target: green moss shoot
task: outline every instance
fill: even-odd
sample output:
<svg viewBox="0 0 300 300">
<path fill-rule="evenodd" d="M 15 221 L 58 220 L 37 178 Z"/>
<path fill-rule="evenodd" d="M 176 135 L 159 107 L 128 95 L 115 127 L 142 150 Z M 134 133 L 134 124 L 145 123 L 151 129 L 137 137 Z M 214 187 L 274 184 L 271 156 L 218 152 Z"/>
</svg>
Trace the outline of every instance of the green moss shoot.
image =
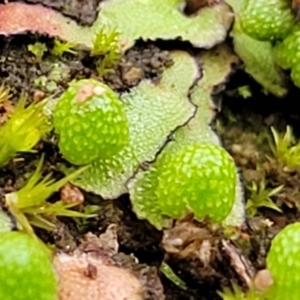
<svg viewBox="0 0 300 300">
<path fill-rule="evenodd" d="M 36 43 L 29 45 L 28 44 L 28 49 L 35 57 L 37 62 L 39 62 L 41 61 L 44 54 L 48 49 L 44 43 L 36 42 Z"/>
<path fill-rule="evenodd" d="M 263 180 L 258 184 L 252 181 L 252 185 L 248 185 L 247 188 L 248 189 L 250 193 L 246 206 L 246 212 L 248 216 L 248 217 L 252 217 L 257 213 L 257 209 L 261 207 L 264 207 L 275 210 L 279 212 L 282 212 L 280 208 L 272 201 L 271 197 L 279 193 L 283 189 L 283 185 L 281 185 L 273 189 L 270 189 L 266 188 L 265 180 Z"/>
<path fill-rule="evenodd" d="M 100 30 L 96 34 L 93 43 L 93 47 L 91 51 L 91 56 L 99 57 L 96 67 L 98 72 L 100 76 L 102 76 L 113 68 L 121 58 L 120 33 L 116 29 L 112 29 L 107 26 L 102 26 Z"/>
<path fill-rule="evenodd" d="M 51 51 L 51 54 L 55 56 L 60 57 L 65 53 L 69 53 L 75 55 L 76 55 L 77 51 L 73 49 L 77 46 L 76 45 L 75 43 L 67 42 L 61 42 L 60 40 L 56 39 L 54 41 L 54 45 Z"/>
<path fill-rule="evenodd" d="M 25 106 L 26 98 L 21 97 L 11 117 L 0 129 L 0 168 L 5 165 L 20 152 L 30 152 L 34 146 L 38 143 L 43 136 L 51 130 L 51 128 L 43 112 L 45 102 L 33 103 L 26 107 Z"/>
<path fill-rule="evenodd" d="M 273 141 L 270 141 L 270 148 L 273 154 L 274 158 L 278 160 L 279 163 L 283 166 L 285 171 L 293 171 L 298 168 L 299 168 L 300 164 L 300 145 L 299 141 L 296 141 L 290 126 L 287 125 L 286 132 L 282 134 L 277 131 L 272 127 L 271 128 L 273 139 Z"/>
<path fill-rule="evenodd" d="M 29 233 L 33 234 L 33 230 L 31 226 L 32 225 L 43 228 L 47 230 L 53 230 L 57 227 L 50 221 L 48 217 L 64 216 L 73 217 L 91 217 L 91 215 L 70 210 L 70 208 L 78 205 L 78 203 L 66 204 L 61 201 L 50 203 L 46 200 L 55 192 L 56 192 L 68 182 L 75 178 L 88 167 L 81 168 L 69 175 L 57 181 L 52 178 L 52 174 L 48 174 L 42 180 L 42 174 L 43 156 L 37 166 L 35 171 L 28 180 L 26 184 L 18 191 L 5 195 L 5 204 L 15 217 L 22 229 Z"/>
</svg>

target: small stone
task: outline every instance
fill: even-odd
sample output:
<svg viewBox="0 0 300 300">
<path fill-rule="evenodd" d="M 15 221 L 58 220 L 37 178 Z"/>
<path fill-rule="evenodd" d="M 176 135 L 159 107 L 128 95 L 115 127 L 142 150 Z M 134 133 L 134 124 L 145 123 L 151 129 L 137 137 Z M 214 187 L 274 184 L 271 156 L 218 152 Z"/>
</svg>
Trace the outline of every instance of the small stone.
<svg viewBox="0 0 300 300">
<path fill-rule="evenodd" d="M 133 67 L 131 69 L 122 76 L 123 81 L 127 84 L 133 85 L 137 83 L 138 81 L 142 79 L 143 75 L 143 70 L 139 68 Z"/>
<path fill-rule="evenodd" d="M 257 272 L 257 273 L 255 276 L 253 283 L 256 288 L 261 291 L 263 291 L 270 287 L 273 283 L 274 282 L 271 274 L 269 270 L 265 269 Z"/>
<path fill-rule="evenodd" d="M 67 183 L 60 191 L 60 196 L 62 201 L 66 204 L 82 204 L 84 201 L 84 196 L 82 192 L 76 187 L 73 185 L 69 183 Z"/>
<path fill-rule="evenodd" d="M 156 58 L 152 58 L 150 62 L 151 66 L 156 69 L 160 68 L 162 65 L 162 63 Z"/>
<path fill-rule="evenodd" d="M 35 90 L 34 92 L 33 99 L 34 101 L 38 102 L 45 98 L 45 93 L 43 91 L 39 90 Z"/>
</svg>

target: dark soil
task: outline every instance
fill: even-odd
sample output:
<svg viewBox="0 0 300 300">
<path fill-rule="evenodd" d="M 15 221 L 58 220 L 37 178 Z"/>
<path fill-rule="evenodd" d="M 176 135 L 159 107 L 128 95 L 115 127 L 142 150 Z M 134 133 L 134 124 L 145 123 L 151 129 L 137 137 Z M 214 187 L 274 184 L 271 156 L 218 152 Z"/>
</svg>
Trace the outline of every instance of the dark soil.
<svg viewBox="0 0 300 300">
<path fill-rule="evenodd" d="M 147 222 L 139 220 L 132 211 L 127 194 L 114 201 L 104 201 L 98 196 L 85 193 L 86 205 L 99 205 L 98 217 L 88 220 L 72 220 L 68 218 L 60 218 L 57 222 L 59 230 L 53 234 L 43 230 L 37 230 L 37 234 L 46 242 L 55 243 L 56 247 L 65 251 L 72 251 L 77 247 L 84 234 L 91 232 L 97 235 L 103 233 L 110 224 L 116 224 L 119 246 L 119 252 L 128 255 L 133 254 L 139 261 L 135 268 L 144 270 L 151 287 L 144 299 L 163 299 L 161 292 L 153 293 L 159 277 L 163 285 L 165 297 L 170 300 L 189 300 L 193 299 L 214 300 L 221 299 L 215 292 L 229 285 L 231 280 L 235 280 L 242 286 L 246 287 L 245 274 L 237 273 L 231 253 L 237 253 L 246 260 L 245 269 L 249 276 L 257 270 L 264 268 L 266 255 L 272 239 L 277 232 L 287 224 L 299 220 L 300 190 L 298 186 L 300 171 L 286 172 L 272 155 L 268 141 L 272 139 L 269 127 L 273 126 L 280 132 L 284 132 L 287 124 L 293 126 L 296 137 L 300 137 L 300 117 L 296 109 L 296 102 L 292 96 L 294 88 L 286 99 L 278 99 L 264 95 L 252 79 L 245 75 L 242 71 L 238 71 L 229 81 L 225 92 L 218 95 L 218 99 L 223 98 L 222 110 L 212 125 L 221 137 L 225 147 L 233 156 L 242 176 L 245 187 L 254 182 L 258 183 L 264 178 L 269 189 L 284 185 L 280 193 L 271 198 L 282 210 L 283 214 L 267 208 L 258 208 L 256 215 L 248 219 L 243 230 L 243 236 L 228 245 L 227 252 L 224 243 L 224 233 L 214 232 L 205 224 L 196 223 L 188 219 L 179 220 L 169 234 L 169 239 Z M 44 43 L 51 49 L 54 39 L 29 34 L 9 37 L 0 37 L 0 83 L 9 86 L 14 96 L 12 100 L 15 104 L 21 93 L 26 93 L 29 102 L 33 99 L 42 99 L 52 94 L 59 95 L 72 79 L 99 78 L 95 69 L 95 61 L 89 57 L 89 53 L 82 51 L 75 55 L 67 54 L 58 60 L 46 52 L 41 61 L 37 61 L 33 54 L 29 52 L 27 46 L 38 41 Z M 161 44 L 138 42 L 136 46 L 129 50 L 111 74 L 105 75 L 103 80 L 117 92 L 123 92 L 136 85 L 140 80 L 147 78 L 158 82 L 164 69 L 173 63 L 167 52 Z M 0 181 L 1 193 L 20 188 L 26 178 L 35 168 L 40 153 L 46 153 L 45 173 L 53 170 L 59 178 L 58 164 L 61 160 L 55 141 L 49 140 L 40 143 L 36 148 L 39 153 L 23 155 L 0 171 Z M 96 16 L 98 0 L 56 1 L 41 1 L 29 0 L 30 3 L 42 3 L 74 18 L 83 25 L 91 24 Z M 186 290 L 180 288 L 158 271 L 163 259 L 167 262 L 186 284 Z M 250 85 L 253 95 L 247 99 L 243 99 L 235 92 L 240 85 Z M 181 237 L 186 243 L 180 248 L 172 247 L 172 235 Z M 207 251 L 199 250 L 204 240 L 209 240 Z M 57 193 L 49 201 L 54 201 L 60 199 Z M 5 111 L 1 111 L 1 117 L 5 119 Z M 251 195 L 246 188 L 246 199 Z"/>
</svg>

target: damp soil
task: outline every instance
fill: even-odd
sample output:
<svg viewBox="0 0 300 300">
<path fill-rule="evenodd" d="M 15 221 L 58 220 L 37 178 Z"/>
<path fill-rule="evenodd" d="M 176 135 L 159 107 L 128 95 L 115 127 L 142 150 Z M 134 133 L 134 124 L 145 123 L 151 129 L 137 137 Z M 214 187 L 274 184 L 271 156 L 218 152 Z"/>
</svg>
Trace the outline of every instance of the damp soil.
<svg viewBox="0 0 300 300">
<path fill-rule="evenodd" d="M 300 117 L 296 109 L 297 103 L 293 97 L 294 87 L 285 99 L 278 99 L 264 94 L 254 81 L 239 70 L 229 78 L 224 91 L 214 96 L 221 109 L 212 125 L 221 138 L 224 146 L 233 157 L 241 175 L 243 189 L 246 201 L 251 195 L 249 188 L 253 182 L 258 184 L 264 179 L 266 188 L 273 189 L 283 184 L 282 190 L 272 197 L 272 201 L 281 209 L 281 213 L 269 208 L 259 207 L 252 216 L 248 216 L 240 237 L 233 242 L 225 241 L 223 232 L 213 232 L 206 223 L 200 224 L 187 217 L 176 222 L 171 230 L 164 235 L 146 221 L 139 220 L 132 211 L 128 195 L 123 196 L 113 201 L 105 201 L 98 196 L 82 191 L 86 202 L 78 210 L 83 210 L 85 205 L 98 205 L 97 217 L 85 220 L 60 218 L 56 221 L 58 230 L 53 233 L 39 229 L 35 230 L 39 237 L 47 243 L 54 243 L 57 248 L 66 252 L 73 251 L 79 244 L 85 234 L 89 232 L 100 235 L 112 224 L 116 225 L 117 238 L 119 246 L 119 255 L 116 259 L 122 266 L 126 265 L 143 277 L 147 287 L 144 299 L 159 300 L 217 300 L 221 299 L 217 293 L 224 286 L 229 286 L 234 279 L 241 287 L 246 287 L 246 277 L 265 267 L 265 259 L 272 239 L 276 233 L 289 223 L 299 220 L 300 194 L 299 182 L 300 170 L 287 171 L 273 155 L 270 145 L 273 140 L 270 128 L 274 127 L 280 133 L 285 132 L 287 124 L 292 126 L 296 138 L 300 138 Z M 173 64 L 167 49 L 163 44 L 139 42 L 129 50 L 111 73 L 99 78 L 95 68 L 95 62 L 87 52 L 81 51 L 75 55 L 66 54 L 58 60 L 46 52 L 41 61 L 37 61 L 33 54 L 28 50 L 28 45 L 41 42 L 51 48 L 54 40 L 47 37 L 28 34 L 14 36 L 0 37 L 0 83 L 10 87 L 12 94 L 12 105 L 16 103 L 21 93 L 28 95 L 28 101 L 39 100 L 51 95 L 59 96 L 73 79 L 92 78 L 101 79 L 117 92 L 125 92 L 145 78 L 158 82 L 164 69 Z M 39 143 L 36 148 L 37 153 L 22 155 L 0 170 L 0 192 L 4 193 L 19 189 L 24 183 L 29 174 L 34 170 L 41 153 L 45 153 L 44 173 L 52 171 L 58 179 L 62 176 L 57 167 L 62 160 L 55 141 L 51 139 Z M 32 1 L 27 3 L 42 3 L 76 19 L 80 23 L 86 25 L 93 22 L 98 1 Z M 158 270 L 163 261 L 168 263 L 185 284 L 184 288 L 179 287 Z M 245 100 L 237 91 L 239 86 L 248 85 L 253 93 Z M 238 253 L 238 257 L 243 257 L 244 272 L 238 272 L 232 253 Z M 179 248 L 170 242 L 174 236 L 180 236 L 184 242 Z M 2 106 L 0 122 L 5 122 L 8 111 Z M 50 201 L 57 201 L 61 195 L 57 193 L 51 197 Z M 137 258 L 138 262 L 132 260 L 132 255 Z"/>
</svg>

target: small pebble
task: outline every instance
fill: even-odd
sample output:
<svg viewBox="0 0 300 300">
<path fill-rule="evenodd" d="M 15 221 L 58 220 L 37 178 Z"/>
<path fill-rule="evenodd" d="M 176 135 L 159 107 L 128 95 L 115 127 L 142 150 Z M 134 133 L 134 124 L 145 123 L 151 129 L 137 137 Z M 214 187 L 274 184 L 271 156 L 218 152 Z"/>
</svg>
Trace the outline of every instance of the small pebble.
<svg viewBox="0 0 300 300">
<path fill-rule="evenodd" d="M 270 287 L 273 283 L 273 279 L 271 274 L 269 270 L 265 269 L 257 272 L 257 273 L 255 276 L 253 283 L 256 288 L 261 291 L 263 291 Z"/>
<path fill-rule="evenodd" d="M 144 74 L 143 75 L 143 70 L 139 68 L 133 67 L 131 69 L 122 76 L 122 80 L 127 84 L 132 85 L 136 84 L 139 80 L 141 80 Z"/>
<path fill-rule="evenodd" d="M 66 204 L 82 204 L 84 201 L 84 196 L 82 192 L 76 187 L 69 183 L 68 182 L 65 186 L 64 185 L 60 191 L 60 196 L 62 201 Z"/>
</svg>

